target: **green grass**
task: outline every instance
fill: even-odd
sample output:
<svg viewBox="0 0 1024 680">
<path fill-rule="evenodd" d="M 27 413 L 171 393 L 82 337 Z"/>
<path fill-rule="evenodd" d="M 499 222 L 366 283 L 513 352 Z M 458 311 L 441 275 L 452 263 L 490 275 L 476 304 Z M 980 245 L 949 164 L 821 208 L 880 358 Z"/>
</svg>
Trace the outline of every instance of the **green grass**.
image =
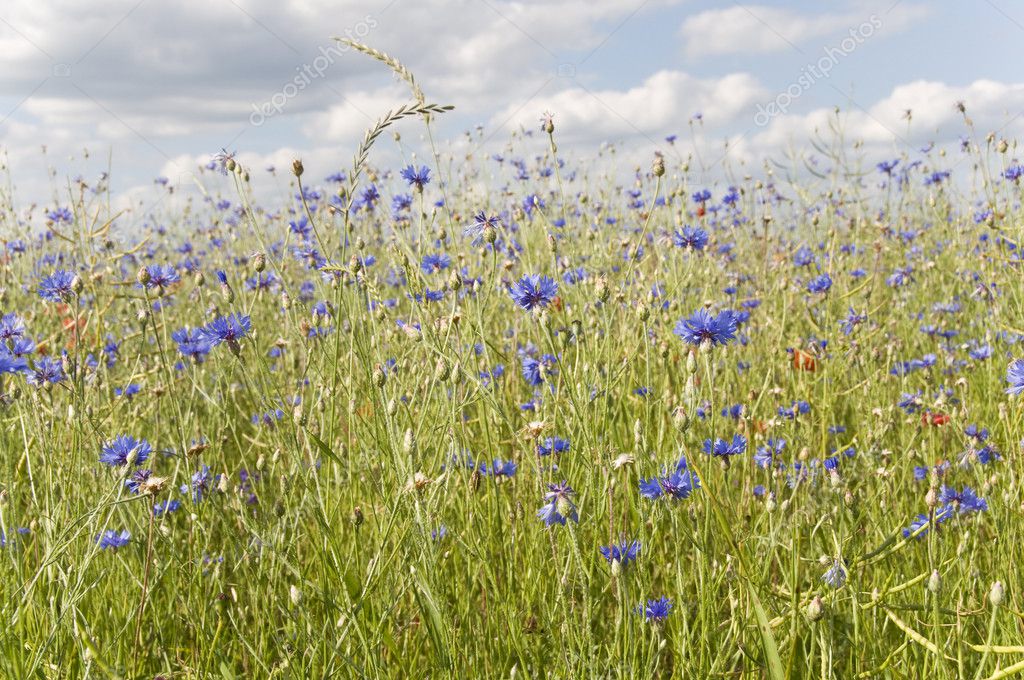
<svg viewBox="0 0 1024 680">
<path fill-rule="evenodd" d="M 254 195 L 245 168 L 203 175 L 212 197 L 230 199 L 238 212 L 199 202 L 158 215 L 149 226 L 113 239 L 107 197 L 70 190 L 71 224 L 20 223 L 8 204 L 2 232 L 27 244 L 2 261 L 2 312 L 15 312 L 51 356 L 66 348 L 64 381 L 43 389 L 3 374 L 0 420 L 0 526 L 8 540 L 0 553 L 0 675 L 13 678 L 540 677 L 1001 678 L 1024 669 L 1021 588 L 1021 404 L 1005 393 L 1006 365 L 1024 328 L 1017 243 L 1021 229 L 1019 188 L 998 178 L 1012 158 L 981 138 L 964 161 L 934 153 L 901 186 L 877 192 L 874 165 L 841 138 L 827 174 L 740 180 L 737 206 L 698 217 L 689 195 L 706 186 L 684 158 L 665 158 L 666 175 L 639 172 L 633 185 L 619 185 L 615 157 L 557 166 L 557 137 L 514 135 L 509 155 L 529 158 L 529 181 L 514 180 L 516 169 L 430 145 L 434 179 L 400 224 L 390 218 L 390 195 L 406 188 L 367 162 L 384 129 L 406 115 L 391 113 L 358 150 L 340 201 L 348 203 L 373 180 L 385 195 L 376 211 L 329 210 L 326 199 L 296 202 L 297 180 L 278 196 Z M 730 345 L 697 351 L 671 333 L 676 322 L 707 302 L 716 311 L 760 300 Z M 182 360 L 171 333 L 231 312 L 249 314 L 253 324 L 237 355 L 221 344 L 200 364 Z M 156 451 L 147 465 L 168 483 L 153 495 L 133 495 L 123 486 L 127 470 L 99 464 L 101 446 L 120 433 L 146 438 Z M 940 484 L 973 487 L 990 505 L 985 512 L 958 515 L 918 539 L 901 536 Z M 702 486 L 684 501 L 642 499 L 638 482 L 672 466 L 685 453 Z M 505 287 L 533 272 L 557 278 L 560 300 L 537 314 L 515 307 Z M 580 522 L 548 527 L 536 516 L 548 484 L 565 479 L 573 487 Z M 519 409 L 535 392 L 521 376 L 519 350 L 528 344 L 559 357 L 531 413 Z M 64 306 L 39 299 L 37 282 L 59 266 L 77 272 L 83 289 Z M 505 211 L 497 242 L 522 248 L 497 253 L 462 236 L 474 213 Z M 288 223 L 304 214 L 316 225 L 312 243 L 328 262 L 321 273 L 293 255 Z M 1001 461 L 959 465 L 969 423 L 987 427 Z M 140 265 L 177 265 L 182 281 L 159 292 L 134 286 Z M 704 439 L 745 434 L 748 449 L 725 466 L 701 451 Z M 499 481 L 451 461 L 466 451 L 477 461 L 514 460 L 516 476 Z M 684 224 L 704 226 L 712 237 L 704 253 L 675 248 L 669 236 Z M 638 559 L 625 568 L 607 563 L 597 548 L 626 539 L 642 543 Z M 787 442 L 776 472 L 756 467 L 752 454 L 769 437 Z M 674 607 L 662 623 L 648 622 L 636 607 L 665 595 Z M 214 476 L 201 502 L 181 489 L 204 464 Z M 537 438 L 567 437 L 572 449 L 556 457 L 537 457 Z M 105 528 L 131 532 L 128 546 L 103 551 L 94 540 Z M 260 251 L 274 290 L 248 290 L 242 282 L 255 274 Z M 418 262 L 433 252 L 449 253 L 453 267 L 425 275 Z M 914 481 L 914 467 L 952 461 L 942 479 Z M 895 376 L 892 366 L 935 353 L 935 366 Z M 838 589 L 821 580 L 834 559 L 843 560 L 848 577 Z M 835 279 L 828 294 L 808 294 L 805 283 L 821 270 Z M 849 337 L 839 331 L 850 306 L 869 317 Z M 795 370 L 787 347 L 815 355 L 815 371 Z M 953 168 L 954 183 L 921 186 L 928 171 Z M 188 240 L 201 277 L 185 271 L 177 247 Z M 818 264 L 806 269 L 792 262 L 800 245 L 811 246 Z M 409 117 L 443 115 L 417 93 Z M 893 288 L 887 277 L 911 264 L 913 282 Z M 116 364 L 102 360 L 107 335 L 121 342 Z M 587 279 L 571 286 L 560 278 L 568 267 L 584 267 Z M 790 421 L 777 412 L 803 400 L 811 410 Z M 926 324 L 960 331 L 951 341 L 920 331 Z M 908 414 L 896 404 L 920 389 L 919 412 Z M 153 504 L 177 499 L 181 509 L 153 518 Z M 833 476 L 819 462 L 849 447 Z M 921 411 L 951 416 L 943 426 L 923 425 Z M 312 317 L 311 301 L 329 301 L 331 318 Z M 448 289 L 437 303 L 409 299 L 428 290 Z M 991 359 L 972 358 L 973 341 L 992 345 Z M 989 222 L 974 223 L 978 202 L 996 211 Z M 790 485 L 796 460 L 815 473 Z M 277 410 L 272 426 L 254 424 L 250 416 Z M 528 193 L 544 200 L 527 215 L 521 204 Z M 135 383 L 142 392 L 116 398 L 113 389 Z M 996 580 L 1006 593 L 997 607 L 988 598 Z M 739 420 L 719 414 L 734 403 L 745 405 Z M 402 331 L 395 320 L 422 325 L 419 333 Z M 388 270 L 399 272 L 408 285 L 391 286 Z M 708 183 L 718 204 L 727 183 Z M 213 274 L 226 270 L 230 297 Z M 644 206 L 629 207 L 633 187 Z M 503 377 L 481 378 L 502 364 Z M 309 328 L 333 329 L 311 340 Z"/>
</svg>

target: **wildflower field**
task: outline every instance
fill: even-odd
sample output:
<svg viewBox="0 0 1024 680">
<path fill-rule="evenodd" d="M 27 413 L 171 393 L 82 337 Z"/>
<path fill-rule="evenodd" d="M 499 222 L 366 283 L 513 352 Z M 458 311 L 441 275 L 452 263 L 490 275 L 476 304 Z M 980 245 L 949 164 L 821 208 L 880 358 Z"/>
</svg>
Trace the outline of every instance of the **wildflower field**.
<svg viewBox="0 0 1024 680">
<path fill-rule="evenodd" d="M 203 192 L 132 224 L 112 208 L 102 181 L 68 183 L 26 219 L 4 194 L 0 281 L 0 676 L 7 678 L 607 677 L 1004 678 L 1024 671 L 1021 393 L 1024 387 L 1024 306 L 1019 243 L 1023 221 L 1016 143 L 965 122 L 963 146 L 866 158 L 839 129 L 815 168 L 719 168 L 713 182 L 671 142 L 634 170 L 609 149 L 583 160 L 560 153 L 558 111 L 512 137 L 502 154 L 455 155 L 434 139 L 432 127 L 456 102 L 432 103 L 395 59 L 356 44 L 410 85 L 409 104 L 385 114 L 335 176 L 312 178 L 299 161 L 278 173 L 279 192 L 253 192 L 253 169 L 225 151 L 196 173 Z M 429 154 L 409 155 L 401 136 L 428 139 Z M 374 160 L 383 146 L 406 160 L 386 168 Z"/>
</svg>

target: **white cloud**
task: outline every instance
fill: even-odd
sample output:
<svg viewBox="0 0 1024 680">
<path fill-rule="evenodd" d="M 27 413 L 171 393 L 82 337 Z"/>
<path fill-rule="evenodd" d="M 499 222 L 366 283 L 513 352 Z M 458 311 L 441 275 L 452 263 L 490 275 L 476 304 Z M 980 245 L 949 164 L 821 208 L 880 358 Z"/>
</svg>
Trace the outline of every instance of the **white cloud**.
<svg viewBox="0 0 1024 680">
<path fill-rule="evenodd" d="M 326 110 L 312 114 L 302 129 L 307 138 L 329 142 L 355 142 L 382 116 L 388 111 L 408 102 L 409 96 L 405 87 L 396 86 L 370 92 L 354 92 L 340 103 L 329 106 Z"/>
<path fill-rule="evenodd" d="M 727 125 L 744 112 L 753 113 L 753 104 L 765 96 L 765 89 L 751 76 L 743 73 L 731 74 L 718 79 L 701 79 L 679 71 L 662 70 L 652 75 L 641 84 L 627 90 L 595 90 L 573 87 L 548 96 L 541 96 L 524 108 L 511 107 L 493 117 L 492 121 L 496 126 L 507 120 L 511 126 L 537 127 L 540 114 L 547 110 L 554 114 L 560 138 L 580 138 L 606 140 L 613 138 L 640 136 L 658 137 L 679 130 L 691 115 L 700 113 L 715 126 Z"/>
<path fill-rule="evenodd" d="M 868 3 L 858 6 L 856 10 L 809 15 L 800 11 L 761 5 L 738 5 L 724 9 L 707 10 L 687 18 L 680 29 L 680 34 L 685 43 L 685 51 L 689 57 L 712 56 L 730 54 L 755 54 L 791 50 L 811 40 L 834 36 L 850 35 L 864 25 L 871 25 L 871 34 L 875 34 L 875 28 L 881 31 L 896 31 L 921 18 L 928 12 L 924 5 L 902 4 L 887 7 Z"/>
<path fill-rule="evenodd" d="M 896 86 L 888 96 L 869 106 L 848 108 L 841 116 L 847 141 L 860 141 L 877 149 L 908 145 L 915 147 L 932 141 L 945 142 L 967 132 L 962 115 L 956 108 L 956 102 L 962 101 L 979 134 L 983 136 L 991 131 L 1008 138 L 1024 131 L 1024 83 L 1004 83 L 988 80 L 977 80 L 963 87 L 939 82 L 920 80 Z M 752 148 L 763 154 L 770 154 L 791 145 L 805 145 L 809 136 L 815 132 L 829 132 L 829 120 L 834 120 L 834 109 L 820 108 L 805 114 L 789 114 L 775 117 L 763 130 L 750 136 Z M 903 117 L 908 109 L 913 113 L 910 123 Z"/>
<path fill-rule="evenodd" d="M 1 113 L 21 102 L 13 116 L 0 123 L 0 137 L 18 181 L 29 195 L 53 201 L 48 170 L 56 166 L 59 178 L 80 173 L 93 178 L 106 169 L 108 152 L 113 154 L 114 191 L 152 189 L 152 176 L 184 177 L 222 147 L 237 150 L 261 183 L 267 163 L 286 171 L 293 157 L 302 157 L 312 177 L 318 178 L 345 166 L 366 128 L 387 110 L 409 100 L 407 87 L 363 54 L 333 54 L 329 65 L 307 84 L 282 99 L 286 87 L 330 47 L 330 35 L 351 35 L 401 58 L 414 73 L 431 101 L 458 106 L 455 112 L 439 117 L 434 141 L 455 153 L 476 153 L 473 141 L 461 147 L 458 132 L 484 120 L 489 147 L 499 147 L 519 125 L 536 131 L 541 112 L 553 111 L 563 152 L 575 147 L 593 155 L 601 141 L 627 141 L 616 159 L 632 153 L 641 160 L 670 133 L 683 133 L 676 149 L 687 154 L 686 121 L 701 111 L 706 150 L 720 157 L 723 139 L 730 139 L 734 157 L 752 160 L 793 142 L 804 144 L 816 125 L 824 129 L 829 108 L 803 113 L 810 104 L 800 100 L 766 127 L 741 136 L 752 124 L 756 105 L 772 96 L 761 83 L 770 76 L 754 61 L 750 72 L 710 76 L 647 56 L 641 45 L 629 45 L 621 66 L 607 70 L 609 54 L 602 52 L 577 74 L 558 71 L 595 49 L 622 51 L 620 22 L 661 20 L 678 0 L 421 0 L 415 3 L 384 0 L 183 0 L 178 5 L 136 0 L 49 0 L 5 0 L 0 36 L 6 67 L 0 75 Z M 674 15 L 668 26 L 683 24 L 684 48 L 692 56 L 770 52 L 787 46 L 765 23 L 797 45 L 817 40 L 834 44 L 874 13 L 882 20 L 881 33 L 907 26 L 925 15 L 923 4 L 872 1 L 806 14 L 764 5 L 701 12 L 686 20 Z M 895 88 L 887 97 L 847 116 L 850 133 L 878 145 L 907 129 L 900 117 L 904 108 L 914 108 L 913 138 L 957 135 L 962 129 L 952 102 L 963 98 L 979 127 L 998 128 L 998 121 L 1024 108 L 1020 86 L 985 80 L 962 86 L 914 80 Z M 416 120 L 398 125 L 403 134 L 402 154 L 424 147 Z M 275 98 L 284 103 L 258 127 L 250 124 L 254 108 Z M 383 165 L 399 159 L 395 144 L 380 144 L 370 160 Z"/>
</svg>

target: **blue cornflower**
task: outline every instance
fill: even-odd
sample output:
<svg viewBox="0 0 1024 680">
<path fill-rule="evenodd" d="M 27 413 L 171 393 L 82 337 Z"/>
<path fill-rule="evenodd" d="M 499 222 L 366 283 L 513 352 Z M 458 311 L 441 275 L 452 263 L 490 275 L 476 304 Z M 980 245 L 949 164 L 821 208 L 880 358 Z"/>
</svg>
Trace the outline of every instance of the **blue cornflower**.
<svg viewBox="0 0 1024 680">
<path fill-rule="evenodd" d="M 148 469 L 137 469 L 125 481 L 125 486 L 134 494 L 138 494 L 142 485 L 152 476 L 152 470 Z"/>
<path fill-rule="evenodd" d="M 522 361 L 522 373 L 524 378 L 530 385 L 537 386 L 544 382 L 546 377 L 551 376 L 557 373 L 556 366 L 557 362 L 557 358 L 550 354 L 545 354 L 539 359 L 528 356 L 523 356 Z"/>
<path fill-rule="evenodd" d="M 261 413 L 252 414 L 251 419 L 251 423 L 254 425 L 263 425 L 268 427 L 272 427 L 276 425 L 277 421 L 281 420 L 284 416 L 284 412 L 279 408 Z"/>
<path fill-rule="evenodd" d="M 40 283 L 37 292 L 42 299 L 52 302 L 65 302 L 71 299 L 73 295 L 72 285 L 76 275 L 70 271 L 62 269 L 58 269 L 48 276 L 44 277 Z"/>
<path fill-rule="evenodd" d="M 61 382 L 66 378 L 60 361 L 48 356 L 45 356 L 36 361 L 27 378 L 28 383 L 37 387 L 43 387 L 50 384 L 56 384 Z"/>
<path fill-rule="evenodd" d="M 710 438 L 705 440 L 703 446 L 705 453 L 718 457 L 725 457 L 742 454 L 746 449 L 746 440 L 741 434 L 735 434 L 732 439 L 731 443 L 719 438 L 715 439 L 714 443 Z"/>
<path fill-rule="evenodd" d="M 721 409 L 721 417 L 728 417 L 737 420 L 743 417 L 745 409 L 744 404 L 735 404 L 731 406 Z"/>
<path fill-rule="evenodd" d="M 180 277 L 174 268 L 169 265 L 152 264 L 146 267 L 149 279 L 145 285 L 146 288 L 166 288 L 180 280 Z"/>
<path fill-rule="evenodd" d="M 1016 182 L 1024 175 L 1024 166 L 1017 164 L 1013 164 L 1006 169 L 1003 173 L 1004 178 Z"/>
<path fill-rule="evenodd" d="M 73 214 L 67 207 L 58 207 L 46 213 L 47 219 L 57 224 L 64 223 L 71 223 L 73 219 Z"/>
<path fill-rule="evenodd" d="M 101 549 L 117 549 L 125 547 L 130 541 L 131 534 L 127 530 L 123 530 L 119 533 L 114 530 L 107 530 L 95 538 Z"/>
<path fill-rule="evenodd" d="M 1006 393 L 1013 395 L 1018 395 L 1024 392 L 1024 359 L 1016 359 L 1008 365 L 1006 380 L 1011 386 L 1006 389 Z"/>
<path fill-rule="evenodd" d="M 914 281 L 913 274 L 913 267 L 908 265 L 908 266 L 901 268 L 897 268 L 886 280 L 887 285 L 891 287 L 901 287 Z"/>
<path fill-rule="evenodd" d="M 289 230 L 304 240 L 309 240 L 313 233 L 312 225 L 309 222 L 306 216 L 302 216 L 298 221 L 289 221 Z"/>
<path fill-rule="evenodd" d="M 960 514 L 987 510 L 988 506 L 987 502 L 976 494 L 970 486 L 964 486 L 962 490 L 958 491 L 953 487 L 944 486 L 941 487 L 939 494 L 939 501 L 952 507 Z"/>
<path fill-rule="evenodd" d="M 233 313 L 225 317 L 219 317 L 200 330 L 203 339 L 211 346 L 215 346 L 225 342 L 236 347 L 238 341 L 246 336 L 251 329 L 251 316 Z"/>
<path fill-rule="evenodd" d="M 685 455 L 679 458 L 673 471 L 666 475 L 663 469 L 663 476 L 649 479 L 640 478 L 639 487 L 641 496 L 650 500 L 656 500 L 664 495 L 675 500 L 682 500 L 687 498 L 696 490 L 700 488 L 700 481 L 696 474 L 689 470 Z"/>
<path fill-rule="evenodd" d="M 0 375 L 8 373 L 20 373 L 28 371 L 28 365 L 26 359 L 11 354 L 6 349 L 0 348 Z"/>
<path fill-rule="evenodd" d="M 115 388 L 114 392 L 116 397 L 125 397 L 126 399 L 130 399 L 141 392 L 141 386 L 135 383 L 131 383 L 123 388 L 119 387 Z"/>
<path fill-rule="evenodd" d="M 260 274 L 250 278 L 245 281 L 245 287 L 247 290 L 262 291 L 270 291 L 277 287 L 280 281 L 278 276 L 271 272 L 270 273 Z"/>
<path fill-rule="evenodd" d="M 472 244 L 477 245 L 483 240 L 486 230 L 489 229 L 495 233 L 499 225 L 499 219 L 495 216 L 488 216 L 482 211 L 474 216 L 473 223 L 464 228 L 464 236 L 472 239 Z"/>
<path fill-rule="evenodd" d="M 921 391 L 919 390 L 915 393 L 903 393 L 900 400 L 897 405 L 909 415 L 917 413 L 921 407 Z"/>
<path fill-rule="evenodd" d="M 700 482 L 698 477 L 691 471 L 686 468 L 681 471 L 674 471 L 659 480 L 661 489 L 665 495 L 675 500 L 683 500 L 689 497 L 695 490 L 700 488 Z"/>
<path fill-rule="evenodd" d="M 709 240 L 709 235 L 705 230 L 699 227 L 692 227 L 686 226 L 680 231 L 675 231 L 673 235 L 673 242 L 676 247 L 685 248 L 689 248 L 695 251 L 703 251 Z"/>
<path fill-rule="evenodd" d="M 692 198 L 693 202 L 698 203 L 704 203 L 712 199 L 712 195 L 709 189 L 703 189 L 692 194 Z"/>
<path fill-rule="evenodd" d="M 641 548 L 640 542 L 636 540 L 629 542 L 624 541 L 618 545 L 614 544 L 607 546 L 602 546 L 598 549 L 610 565 L 617 562 L 623 569 L 631 562 L 635 561 Z"/>
<path fill-rule="evenodd" d="M 663 495 L 663 490 L 660 482 L 656 476 L 649 479 L 640 478 L 639 487 L 641 496 L 650 500 L 655 500 Z"/>
<path fill-rule="evenodd" d="M 192 475 L 191 483 L 180 487 L 181 493 L 188 493 L 191 489 L 194 503 L 201 502 L 212 486 L 213 478 L 207 465 L 202 465 L 204 466 Z"/>
<path fill-rule="evenodd" d="M 558 284 L 550 277 L 535 274 L 525 276 L 511 286 L 510 295 L 519 306 L 526 310 L 532 310 L 538 307 L 547 307 L 558 293 Z"/>
<path fill-rule="evenodd" d="M 795 419 L 799 415 L 803 415 L 810 412 L 810 405 L 807 401 L 800 400 L 791 402 L 791 406 L 787 408 L 782 406 L 778 407 L 777 412 L 779 416 L 791 420 Z"/>
<path fill-rule="evenodd" d="M 100 462 L 104 463 L 113 467 L 122 467 L 128 465 L 130 460 L 132 465 L 139 466 L 147 460 L 152 452 L 152 448 L 148 441 L 144 439 L 136 440 L 133 436 L 121 434 L 102 446 L 100 457 Z"/>
<path fill-rule="evenodd" d="M 686 343 L 694 345 L 725 345 L 736 337 L 737 329 L 737 320 L 734 312 L 730 310 L 724 310 L 714 317 L 705 308 L 699 308 L 689 318 L 685 318 L 678 321 L 673 332 Z"/>
<path fill-rule="evenodd" d="M 993 350 L 992 346 L 986 343 L 969 349 L 969 356 L 974 359 L 980 361 L 989 359 L 993 355 Z"/>
<path fill-rule="evenodd" d="M 449 255 L 442 253 L 437 254 L 429 254 L 424 257 L 421 263 L 421 270 L 426 274 L 438 273 L 449 267 L 451 263 L 451 259 Z"/>
<path fill-rule="evenodd" d="M 539 195 L 531 193 L 524 198 L 522 204 L 522 209 L 528 216 L 532 215 L 535 208 L 540 208 L 542 209 L 546 207 L 546 203 Z"/>
<path fill-rule="evenodd" d="M 576 284 L 586 279 L 587 275 L 585 269 L 581 267 L 577 268 L 571 268 L 565 271 L 562 276 L 562 280 L 568 285 Z"/>
<path fill-rule="evenodd" d="M 36 344 L 31 338 L 25 337 L 23 338 L 19 338 L 14 340 L 10 349 L 10 354 L 16 357 L 26 357 L 32 355 L 36 350 Z"/>
<path fill-rule="evenodd" d="M 867 320 L 867 314 L 858 314 L 851 306 L 849 309 L 849 314 L 839 322 L 843 334 L 848 336 L 851 335 L 857 326 L 863 323 Z"/>
<path fill-rule="evenodd" d="M 548 484 L 549 491 L 545 494 L 546 503 L 538 510 L 537 515 L 548 526 L 555 524 L 565 525 L 568 518 L 578 523 L 578 511 L 571 498 L 575 493 L 565 480 L 558 484 Z"/>
<path fill-rule="evenodd" d="M 814 262 L 815 257 L 813 252 L 808 246 L 801 246 L 794 255 L 793 261 L 796 266 L 808 266 Z"/>
<path fill-rule="evenodd" d="M 430 169 L 426 166 L 422 166 L 417 170 L 412 164 L 400 171 L 400 176 L 407 181 L 410 187 L 414 187 L 421 192 L 425 186 L 430 180 Z"/>
<path fill-rule="evenodd" d="M 786 445 L 785 440 L 777 440 L 770 438 L 762 446 L 758 448 L 753 457 L 755 464 L 762 468 L 766 468 L 770 467 L 775 458 L 780 456 Z"/>
<path fill-rule="evenodd" d="M 987 445 L 975 451 L 974 450 L 974 455 L 979 464 L 986 465 L 994 461 L 1003 460 L 997 449 L 992 446 Z"/>
<path fill-rule="evenodd" d="M 156 504 L 153 508 L 153 512 L 154 516 L 160 516 L 166 513 L 172 513 L 180 509 L 180 501 L 176 500 L 168 500 Z"/>
<path fill-rule="evenodd" d="M 413 203 L 413 197 L 408 194 L 397 194 L 392 199 L 392 211 L 396 220 L 405 219 L 402 213 L 411 210 Z"/>
<path fill-rule="evenodd" d="M 201 363 L 205 357 L 211 350 L 213 346 L 208 340 L 202 329 L 191 329 L 183 328 L 172 332 L 171 338 L 177 343 L 178 349 L 183 356 L 191 358 L 197 363 Z"/>
<path fill-rule="evenodd" d="M 362 191 L 358 197 L 353 203 L 353 209 L 356 210 L 362 208 L 372 212 L 380 198 L 380 194 L 375 185 L 371 184 Z"/>
<path fill-rule="evenodd" d="M 661 623 L 667 618 L 673 606 L 672 602 L 667 597 L 663 596 L 659 599 L 655 600 L 648 600 L 646 604 L 637 608 L 638 613 L 643 613 L 647 622 L 656 623 Z"/>
<path fill-rule="evenodd" d="M 496 478 L 510 478 L 516 475 L 518 465 L 512 460 L 505 461 L 500 458 L 495 458 L 492 462 L 489 471 L 486 467 L 486 463 L 480 465 L 482 474 L 488 474 Z"/>
<path fill-rule="evenodd" d="M 966 426 L 963 433 L 968 437 L 976 440 L 979 442 L 984 442 L 989 438 L 990 434 L 988 428 L 980 428 L 975 424 L 972 423 Z"/>
<path fill-rule="evenodd" d="M 812 293 L 826 293 L 831 287 L 833 282 L 830 276 L 826 272 L 808 282 L 807 286 L 807 290 Z"/>
<path fill-rule="evenodd" d="M 847 572 L 844 566 L 840 560 L 836 559 L 831 566 L 822 577 L 823 581 L 834 589 L 839 589 L 845 584 L 847 577 Z"/>
<path fill-rule="evenodd" d="M 553 454 L 561 454 L 569 451 L 571 446 L 570 440 L 559 437 L 549 437 L 544 440 L 537 442 L 537 453 L 541 456 L 547 456 Z"/>
<path fill-rule="evenodd" d="M 892 172 L 899 163 L 899 159 L 894 159 L 896 160 L 879 162 L 876 166 L 879 171 L 887 175 L 891 176 Z"/>
<path fill-rule="evenodd" d="M 0 343 L 20 339 L 24 336 L 26 329 L 23 320 L 14 313 L 8 313 L 0 317 Z"/>
<path fill-rule="evenodd" d="M 902 529 L 902 534 L 904 538 L 909 538 L 914 537 L 920 539 L 927 533 L 927 529 L 923 528 L 929 524 L 929 519 L 927 515 L 923 514 L 919 514 L 906 528 Z M 947 511 L 944 515 L 936 513 L 936 523 L 948 518 L 952 514 Z"/>
</svg>

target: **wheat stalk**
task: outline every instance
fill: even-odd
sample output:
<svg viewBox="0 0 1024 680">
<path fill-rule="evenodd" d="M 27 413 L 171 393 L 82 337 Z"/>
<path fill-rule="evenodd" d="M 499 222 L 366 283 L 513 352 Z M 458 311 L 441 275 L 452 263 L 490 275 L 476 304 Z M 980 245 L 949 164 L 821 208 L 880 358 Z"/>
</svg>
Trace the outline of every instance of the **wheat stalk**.
<svg viewBox="0 0 1024 680">
<path fill-rule="evenodd" d="M 411 71 L 395 58 L 379 50 L 347 38 L 334 37 L 333 39 L 375 59 L 387 65 L 397 75 L 408 84 L 416 101 L 422 105 L 425 101 L 425 95 L 416 82 Z"/>
</svg>

